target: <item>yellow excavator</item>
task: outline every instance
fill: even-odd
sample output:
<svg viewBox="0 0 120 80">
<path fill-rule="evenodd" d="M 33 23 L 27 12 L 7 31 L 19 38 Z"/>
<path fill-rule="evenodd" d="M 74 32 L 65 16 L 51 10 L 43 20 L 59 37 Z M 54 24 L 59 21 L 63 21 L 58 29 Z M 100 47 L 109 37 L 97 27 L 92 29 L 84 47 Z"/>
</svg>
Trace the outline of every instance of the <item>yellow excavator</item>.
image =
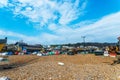
<svg viewBox="0 0 120 80">
<path fill-rule="evenodd" d="M 117 44 L 118 48 L 118 52 L 120 52 L 120 37 L 116 38 L 118 39 L 118 43 Z"/>
<path fill-rule="evenodd" d="M 116 38 L 118 39 L 118 41 L 117 45 L 115 49 L 116 53 L 120 55 L 120 37 Z M 118 59 L 116 61 L 115 59 L 111 65 L 120 64 L 120 56 L 115 57 Z"/>
<path fill-rule="evenodd" d="M 4 39 L 0 39 L 0 52 L 2 52 L 3 48 L 5 48 L 7 41 L 7 37 Z"/>
</svg>

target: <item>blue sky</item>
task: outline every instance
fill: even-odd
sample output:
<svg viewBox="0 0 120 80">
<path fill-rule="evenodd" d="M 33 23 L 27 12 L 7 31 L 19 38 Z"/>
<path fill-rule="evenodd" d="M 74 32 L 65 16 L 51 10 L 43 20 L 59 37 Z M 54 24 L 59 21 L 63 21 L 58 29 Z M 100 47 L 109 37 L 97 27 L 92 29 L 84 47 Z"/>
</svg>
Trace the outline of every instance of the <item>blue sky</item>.
<svg viewBox="0 0 120 80">
<path fill-rule="evenodd" d="M 56 44 L 69 43 L 73 43 L 82 42 L 82 40 L 81 36 L 86 36 L 86 42 L 117 42 L 117 37 L 120 36 L 120 0 L 0 0 L 0 38 L 8 37 L 8 43 L 14 43 L 21 40 L 30 44 L 38 44 L 36 43 L 43 44 Z"/>
</svg>

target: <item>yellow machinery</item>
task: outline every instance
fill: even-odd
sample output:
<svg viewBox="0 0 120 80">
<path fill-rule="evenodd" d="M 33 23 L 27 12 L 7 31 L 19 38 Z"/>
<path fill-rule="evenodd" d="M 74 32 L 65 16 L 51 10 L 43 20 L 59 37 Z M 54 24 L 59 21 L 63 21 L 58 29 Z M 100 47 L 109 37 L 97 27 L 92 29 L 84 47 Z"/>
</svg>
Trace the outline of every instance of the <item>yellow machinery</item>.
<svg viewBox="0 0 120 80">
<path fill-rule="evenodd" d="M 0 39 L 0 53 L 2 50 L 6 45 L 7 41 L 7 37 L 4 39 Z"/>
<path fill-rule="evenodd" d="M 116 38 L 118 39 L 118 42 L 116 46 L 109 46 L 108 49 L 109 53 L 115 53 L 120 54 L 120 37 Z"/>
<path fill-rule="evenodd" d="M 5 44 L 0 44 L 0 53 L 5 46 Z"/>
</svg>

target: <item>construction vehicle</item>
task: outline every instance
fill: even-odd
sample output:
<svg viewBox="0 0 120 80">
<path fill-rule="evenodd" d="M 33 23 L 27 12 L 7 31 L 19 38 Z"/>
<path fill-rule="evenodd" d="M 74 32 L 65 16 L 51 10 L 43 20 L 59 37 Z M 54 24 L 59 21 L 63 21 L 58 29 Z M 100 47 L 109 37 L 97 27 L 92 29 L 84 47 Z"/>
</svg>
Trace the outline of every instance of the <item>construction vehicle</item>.
<svg viewBox="0 0 120 80">
<path fill-rule="evenodd" d="M 118 46 L 117 50 L 117 53 L 120 54 L 120 37 L 116 38 L 118 39 L 117 48 Z"/>
<path fill-rule="evenodd" d="M 116 38 L 118 39 L 118 41 L 116 45 L 117 46 L 109 46 L 109 53 L 113 52 L 114 53 L 118 54 L 119 56 L 120 52 L 120 37 Z"/>
<path fill-rule="evenodd" d="M 7 41 L 7 37 L 4 38 L 6 39 L 0 39 L 0 52 L 3 52 L 3 49 L 5 49 Z"/>
<path fill-rule="evenodd" d="M 116 38 L 118 39 L 118 42 L 116 48 L 112 48 L 117 52 L 115 53 L 120 54 L 120 37 Z M 118 59 L 116 61 L 115 59 L 111 65 L 113 65 L 120 64 L 120 56 L 115 57 Z"/>
</svg>

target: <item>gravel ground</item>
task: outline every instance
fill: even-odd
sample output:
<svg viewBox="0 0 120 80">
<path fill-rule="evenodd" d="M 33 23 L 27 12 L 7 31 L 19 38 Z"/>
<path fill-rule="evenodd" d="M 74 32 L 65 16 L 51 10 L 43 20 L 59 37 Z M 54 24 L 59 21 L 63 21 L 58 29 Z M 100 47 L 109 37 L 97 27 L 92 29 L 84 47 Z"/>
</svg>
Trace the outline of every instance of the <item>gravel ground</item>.
<svg viewBox="0 0 120 80">
<path fill-rule="evenodd" d="M 72 55 L 74 56 L 66 55 L 60 55 L 44 56 L 40 57 L 33 55 L 23 55 L 11 56 L 7 58 L 10 60 L 9 65 L 14 66 L 13 68 L 9 69 L 0 70 L 0 77 L 5 76 L 9 77 L 12 80 L 120 80 L 120 64 L 114 65 L 115 66 L 111 65 L 113 62 L 113 60 L 116 60 L 116 58 L 105 57 L 101 56 L 97 56 L 90 54 L 85 55 L 80 54 L 76 55 Z M 62 62 L 65 64 L 63 65 L 59 65 L 58 62 Z"/>
</svg>

